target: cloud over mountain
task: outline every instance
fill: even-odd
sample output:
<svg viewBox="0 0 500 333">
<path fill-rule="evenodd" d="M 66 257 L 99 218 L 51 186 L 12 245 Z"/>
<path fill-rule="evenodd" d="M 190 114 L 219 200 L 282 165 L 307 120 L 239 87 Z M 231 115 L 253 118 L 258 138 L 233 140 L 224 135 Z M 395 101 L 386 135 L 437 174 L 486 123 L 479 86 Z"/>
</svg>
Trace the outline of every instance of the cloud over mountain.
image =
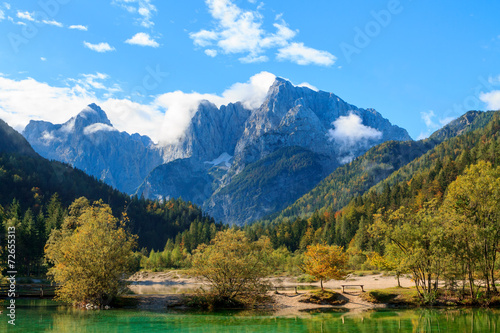
<svg viewBox="0 0 500 333">
<path fill-rule="evenodd" d="M 145 104 L 132 101 L 127 98 L 119 98 L 115 95 L 122 93 L 121 87 L 106 74 L 97 72 L 88 74 L 82 74 L 77 78 L 66 79 L 63 86 L 53 86 L 43 82 L 39 82 L 34 79 L 14 80 L 0 75 L 0 118 L 6 121 L 20 132 L 31 119 L 49 121 L 55 123 L 61 123 L 78 113 L 82 106 L 95 102 L 107 110 L 109 118 L 117 129 L 131 133 L 139 133 L 151 137 L 154 141 L 171 142 L 176 140 L 182 135 L 199 103 L 203 100 L 208 100 L 219 107 L 228 103 L 240 101 L 246 108 L 257 108 L 263 101 L 269 87 L 276 78 L 272 73 L 264 72 L 252 76 L 247 83 L 235 83 L 221 94 L 185 93 L 181 91 L 171 92 L 155 96 L 150 102 Z"/>
<path fill-rule="evenodd" d="M 270 58 L 265 54 L 269 50 L 277 50 L 276 56 L 278 60 L 286 60 L 302 65 L 312 64 L 326 66 L 332 65 L 337 58 L 327 51 L 318 50 L 304 45 L 304 43 L 292 42 L 299 30 L 292 30 L 279 13 L 276 17 L 273 26 L 276 30 L 272 32 L 265 29 L 263 24 L 264 18 L 260 10 L 264 3 L 259 4 L 255 10 L 247 10 L 240 7 L 230 0 L 205 0 L 209 13 L 216 21 L 215 27 L 209 30 L 203 29 L 189 34 L 195 46 L 205 48 L 205 53 L 212 58 L 220 53 L 227 54 L 241 54 L 240 62 L 245 63 L 267 62 Z"/>
</svg>

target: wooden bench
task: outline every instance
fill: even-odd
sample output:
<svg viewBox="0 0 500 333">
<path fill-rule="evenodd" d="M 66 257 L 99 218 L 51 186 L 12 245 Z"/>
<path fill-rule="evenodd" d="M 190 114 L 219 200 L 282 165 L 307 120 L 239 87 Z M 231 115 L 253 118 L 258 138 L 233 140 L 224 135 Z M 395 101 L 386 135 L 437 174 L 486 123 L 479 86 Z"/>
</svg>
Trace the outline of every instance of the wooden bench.
<svg viewBox="0 0 500 333">
<path fill-rule="evenodd" d="M 295 292 L 295 294 L 298 294 L 297 290 L 297 286 L 293 287 L 294 286 L 276 286 L 274 287 L 275 289 L 275 294 L 279 294 L 278 289 L 279 288 L 286 290 L 286 289 L 290 289 L 294 288 Z"/>
<path fill-rule="evenodd" d="M 344 293 L 344 288 L 349 287 L 360 287 L 363 293 L 364 291 L 364 285 L 341 285 L 342 289 L 342 293 Z"/>
</svg>

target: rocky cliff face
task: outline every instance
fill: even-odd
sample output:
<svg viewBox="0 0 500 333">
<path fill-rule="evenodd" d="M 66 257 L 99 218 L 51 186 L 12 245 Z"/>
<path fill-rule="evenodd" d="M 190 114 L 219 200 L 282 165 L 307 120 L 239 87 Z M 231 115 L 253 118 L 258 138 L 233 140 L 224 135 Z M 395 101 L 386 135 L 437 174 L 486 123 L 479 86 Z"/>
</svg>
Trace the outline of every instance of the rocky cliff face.
<svg viewBox="0 0 500 333">
<path fill-rule="evenodd" d="M 268 96 L 262 106 L 251 114 L 246 123 L 243 135 L 238 141 L 235 151 L 236 158 L 244 163 L 253 162 L 274 151 L 285 146 L 296 146 L 305 147 L 314 152 L 336 157 L 340 161 L 345 160 L 347 155 L 358 156 L 373 145 L 389 140 L 410 140 L 408 133 L 403 129 L 393 125 L 373 109 L 360 109 L 355 106 L 345 102 L 334 94 L 321 91 L 317 92 L 305 87 L 296 87 L 286 80 L 277 78 L 269 90 Z M 351 134 L 336 127 L 334 123 L 342 117 L 351 117 L 352 120 L 346 119 L 347 125 L 352 126 Z M 370 131 L 375 132 L 381 135 L 365 135 L 356 132 Z M 336 129 L 339 134 L 332 136 Z M 362 122 L 355 127 L 357 120 Z"/>
<path fill-rule="evenodd" d="M 120 190 L 127 193 L 134 193 L 150 171 L 163 162 L 160 152 L 148 137 L 136 134 L 130 135 L 124 132 L 120 132 L 114 128 L 103 110 L 95 104 L 91 104 L 74 117 L 65 123 L 55 125 L 51 123 L 42 121 L 31 121 L 22 133 L 34 149 L 43 157 L 68 163 Z"/>
<path fill-rule="evenodd" d="M 364 153 L 372 146 L 388 140 L 411 140 L 406 130 L 393 125 L 373 109 L 361 109 L 345 102 L 334 94 L 294 86 L 288 81 L 277 78 L 262 105 L 255 110 L 246 110 L 240 102 L 219 108 L 208 102 L 201 103 L 188 129 L 180 141 L 163 148 L 165 161 L 171 161 L 177 158 L 189 159 L 189 163 L 171 162 L 154 170 L 137 193 L 151 197 L 179 196 L 203 205 L 204 209 L 218 220 L 232 224 L 248 223 L 280 209 L 292 202 L 312 188 L 324 177 L 341 165 Z M 181 184 L 176 180 L 183 173 L 186 182 Z M 191 179 L 199 179 L 199 184 Z"/>
<path fill-rule="evenodd" d="M 295 86 L 285 80 L 277 78 L 260 107 L 249 110 L 240 102 L 219 107 L 207 101 L 201 102 L 185 133 L 177 142 L 159 146 L 146 137 L 120 132 L 113 128 L 105 113 L 95 104 L 90 105 L 79 114 L 64 124 L 58 125 L 32 120 L 23 133 L 35 150 L 45 157 L 69 163 L 127 193 L 162 199 L 179 196 L 202 206 L 218 220 L 232 224 L 248 223 L 280 209 L 296 200 L 339 166 L 366 152 L 372 146 L 388 140 L 411 140 L 406 130 L 393 125 L 373 109 L 361 109 L 344 101 L 333 94 Z"/>
<path fill-rule="evenodd" d="M 169 162 L 178 158 L 192 158 L 199 161 L 210 161 L 215 159 L 224 153 L 233 155 L 237 140 L 241 137 L 244 129 L 244 125 L 250 114 L 250 111 L 244 108 L 241 103 L 231 104 L 218 108 L 213 104 L 207 101 L 202 101 L 190 124 L 180 141 L 175 143 L 162 146 L 165 162 Z"/>
</svg>

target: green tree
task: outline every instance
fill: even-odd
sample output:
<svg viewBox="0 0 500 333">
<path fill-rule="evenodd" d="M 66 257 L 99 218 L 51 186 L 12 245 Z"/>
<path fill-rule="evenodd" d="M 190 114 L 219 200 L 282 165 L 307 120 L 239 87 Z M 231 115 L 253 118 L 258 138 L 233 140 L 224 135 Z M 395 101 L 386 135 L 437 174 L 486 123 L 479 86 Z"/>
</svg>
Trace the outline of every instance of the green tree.
<svg viewBox="0 0 500 333">
<path fill-rule="evenodd" d="M 433 199 L 416 212 L 410 208 L 402 207 L 395 211 L 390 211 L 386 214 L 376 214 L 374 223 L 370 230 L 373 235 L 384 237 L 398 248 L 401 252 L 402 256 L 397 255 L 399 266 L 412 272 L 413 278 L 418 293 L 427 301 L 432 301 L 436 293 L 440 276 L 443 274 L 444 264 L 447 257 L 446 244 L 446 231 L 440 218 L 437 199 Z"/>
<path fill-rule="evenodd" d="M 495 284 L 496 278 L 495 271 L 497 259 L 497 254 L 500 244 L 500 167 L 493 168 L 490 162 L 481 161 L 466 169 L 465 173 L 449 185 L 447 194 L 444 201 L 443 208 L 450 223 L 449 230 L 454 231 L 455 242 L 461 246 L 457 249 L 467 262 L 471 292 L 473 295 L 473 276 L 474 266 L 478 267 L 486 284 L 488 294 L 492 291 L 497 292 Z"/>
<path fill-rule="evenodd" d="M 266 293 L 269 287 L 264 280 L 270 273 L 272 268 L 271 259 L 272 248 L 269 238 L 263 237 L 253 242 L 248 239 L 243 231 L 230 229 L 218 232 L 209 245 L 203 244 L 196 249 L 192 257 L 192 274 L 207 280 L 211 287 L 210 293 L 214 298 L 215 303 L 229 304 L 234 303 L 251 303 Z"/>
<path fill-rule="evenodd" d="M 323 280 L 334 279 L 342 279 L 348 274 L 345 270 L 348 258 L 342 247 L 330 245 L 317 244 L 308 246 L 304 256 L 304 263 L 303 268 L 304 272 L 311 275 L 320 280 L 321 288 L 323 291 Z"/>
<path fill-rule="evenodd" d="M 130 271 L 134 261 L 133 250 L 137 238 L 129 234 L 124 227 L 125 222 L 114 217 L 110 207 L 100 201 L 84 208 L 85 200 L 78 199 L 69 207 L 70 214 L 64 221 L 61 229 L 56 229 L 51 232 L 46 248 L 46 257 L 49 263 L 53 265 L 49 270 L 48 274 L 59 285 L 56 291 L 57 296 L 60 300 L 72 303 L 79 306 L 90 303 L 99 306 L 108 305 L 122 290 L 125 285 L 124 278 Z"/>
<path fill-rule="evenodd" d="M 403 273 L 407 271 L 407 269 L 404 265 L 404 259 L 401 252 L 397 246 L 393 243 L 389 242 L 385 247 L 385 252 L 383 256 L 375 252 L 370 252 L 367 256 L 367 260 L 371 265 L 376 267 L 381 270 L 387 271 L 391 271 L 395 272 L 398 284 L 398 287 L 401 287 L 400 278 Z"/>
</svg>

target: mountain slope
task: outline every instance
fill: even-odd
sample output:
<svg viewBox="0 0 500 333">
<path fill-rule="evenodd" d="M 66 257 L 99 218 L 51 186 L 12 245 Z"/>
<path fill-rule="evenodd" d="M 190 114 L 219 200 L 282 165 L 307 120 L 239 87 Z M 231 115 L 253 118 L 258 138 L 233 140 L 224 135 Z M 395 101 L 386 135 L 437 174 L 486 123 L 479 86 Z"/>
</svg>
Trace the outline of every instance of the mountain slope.
<svg viewBox="0 0 500 333">
<path fill-rule="evenodd" d="M 174 142 L 154 145 L 149 138 L 120 132 L 113 128 L 105 113 L 96 104 L 91 104 L 75 117 L 64 124 L 56 125 L 45 122 L 30 122 L 23 133 L 38 153 L 45 157 L 68 163 L 129 194 L 136 194 L 140 197 L 161 199 L 179 197 L 203 205 L 218 220 L 231 224 L 247 223 L 280 209 L 297 199 L 316 185 L 320 180 L 341 165 L 364 153 L 372 146 L 390 140 L 411 140 L 406 130 L 393 125 L 373 109 L 363 109 L 347 103 L 334 94 L 295 86 L 286 80 L 276 77 L 261 105 L 253 109 L 248 109 L 240 102 L 217 106 L 207 101 L 201 101 L 184 134 Z M 278 156 L 272 155 L 276 152 L 290 152 L 291 146 L 303 149 L 301 153 L 320 167 L 302 167 L 292 155 L 282 154 Z M 279 171 L 270 177 L 268 172 L 276 169 L 255 168 L 259 162 L 268 159 L 280 164 Z M 274 186 L 279 186 L 286 196 L 278 196 Z M 235 184 L 244 184 L 245 196 Z M 239 209 L 228 209 L 229 205 Z M 266 187 L 265 192 L 260 186 Z"/>
<path fill-rule="evenodd" d="M 318 242 L 322 242 L 348 247 L 352 252 L 355 260 L 360 264 L 367 258 L 362 253 L 381 250 L 381 243 L 369 235 L 368 229 L 378 214 L 404 207 L 417 209 L 423 207 L 426 202 L 434 199 L 440 204 L 449 186 L 469 166 L 482 160 L 490 162 L 495 166 L 500 165 L 500 111 L 480 113 L 471 121 L 458 120 L 445 129 L 447 137 L 452 132 L 461 134 L 443 141 L 422 155 L 393 173 L 363 194 L 353 197 L 345 206 L 335 211 L 331 205 L 320 211 L 316 211 L 307 218 L 296 216 L 292 218 L 276 219 L 272 221 L 261 221 L 246 227 L 247 234 L 255 239 L 262 235 L 270 237 L 274 247 L 286 246 L 289 250 L 304 249 L 309 245 Z M 460 129 L 459 122 L 465 125 Z M 467 113 L 464 118 L 471 116 Z M 440 137 L 445 137 L 438 133 Z"/>
<path fill-rule="evenodd" d="M 95 104 L 91 104 L 65 123 L 57 125 L 42 121 L 31 121 L 26 127 L 23 134 L 36 151 L 43 157 L 68 163 L 99 179 L 123 192 L 133 193 L 152 169 L 163 162 L 161 154 L 148 137 L 136 134 L 132 135 L 118 131 L 114 128 L 103 110 Z"/>
<path fill-rule="evenodd" d="M 12 128 L 6 123 L 0 119 L 0 153 L 16 153 L 21 155 L 30 156 L 37 156 L 38 154 L 34 151 L 25 138 Z"/>
<path fill-rule="evenodd" d="M 453 137 L 484 127 L 491 119 L 495 112 L 488 112 L 470 111 L 446 125 L 441 129 L 432 134 L 428 139 L 417 141 L 407 141 L 403 142 L 391 141 L 383 143 L 372 148 L 364 154 L 350 163 L 340 167 L 322 181 L 314 188 L 282 211 L 267 217 L 266 219 L 275 220 L 286 218 L 291 219 L 308 216 L 317 210 L 323 211 L 329 209 L 336 211 L 348 204 L 350 200 L 358 195 L 362 194 L 388 177 L 401 168 L 424 154 L 442 142 Z M 413 168 L 408 168 L 408 172 L 413 172 Z"/>
<path fill-rule="evenodd" d="M 195 174 L 198 179 L 203 178 L 203 184 L 195 192 L 186 186 L 192 181 L 181 185 L 175 178 L 179 176 L 178 162 L 173 162 L 171 167 L 157 167 L 139 189 L 138 194 L 150 197 L 169 197 L 177 194 L 196 195 L 197 200 L 205 199 L 203 205 L 212 216 L 226 223 L 242 225 L 280 209 L 300 197 L 340 165 L 363 153 L 375 144 L 389 140 L 411 140 L 405 130 L 393 125 L 373 109 L 362 109 L 345 102 L 333 94 L 295 86 L 283 79 L 277 78 L 270 88 L 262 105 L 258 109 L 248 110 L 238 103 L 219 108 L 208 102 L 201 103 L 186 132 L 180 140 L 163 148 L 165 161 L 175 158 L 190 158 L 190 163 L 186 167 L 185 177 L 191 178 L 190 174 Z M 316 170 L 298 167 L 297 159 L 288 155 L 294 149 L 302 149 L 301 153 L 315 161 Z M 214 161 L 220 160 L 225 155 L 227 162 L 213 166 Z M 276 168 L 260 166 L 267 165 L 271 162 L 281 165 Z M 171 187 L 175 182 L 180 185 L 181 190 Z M 207 182 L 211 178 L 211 192 Z M 187 196 L 188 200 L 194 200 L 194 196 Z M 353 131 L 344 131 L 348 127 Z M 205 170 L 205 176 L 199 174 Z M 278 196 L 278 192 L 287 194 Z"/>
<path fill-rule="evenodd" d="M 213 194 L 205 203 L 203 207 L 208 213 L 214 216 L 229 216 L 240 225 L 250 223 L 269 212 L 280 210 L 317 183 L 327 174 L 325 170 L 330 170 L 330 165 L 335 164 L 331 159 L 325 156 L 300 147 L 284 147 L 245 167 L 242 172 L 235 176 L 229 184 Z"/>
<path fill-rule="evenodd" d="M 60 162 L 50 161 L 36 154 L 22 136 L 2 121 L 0 121 L 0 185 L 0 205 L 5 207 L 10 204 L 16 199 L 20 204 L 22 210 L 31 209 L 35 216 L 48 204 L 56 192 L 63 206 L 67 207 L 76 199 L 83 196 L 87 197 L 91 202 L 101 199 L 112 207 L 114 214 L 119 218 L 124 211 L 129 215 L 131 232 L 138 234 L 140 247 L 162 249 L 168 239 L 189 228 L 193 221 L 212 224 L 214 220 L 202 212 L 200 208 L 181 200 L 172 200 L 162 203 L 131 197 L 88 175 L 82 171 Z"/>
</svg>

